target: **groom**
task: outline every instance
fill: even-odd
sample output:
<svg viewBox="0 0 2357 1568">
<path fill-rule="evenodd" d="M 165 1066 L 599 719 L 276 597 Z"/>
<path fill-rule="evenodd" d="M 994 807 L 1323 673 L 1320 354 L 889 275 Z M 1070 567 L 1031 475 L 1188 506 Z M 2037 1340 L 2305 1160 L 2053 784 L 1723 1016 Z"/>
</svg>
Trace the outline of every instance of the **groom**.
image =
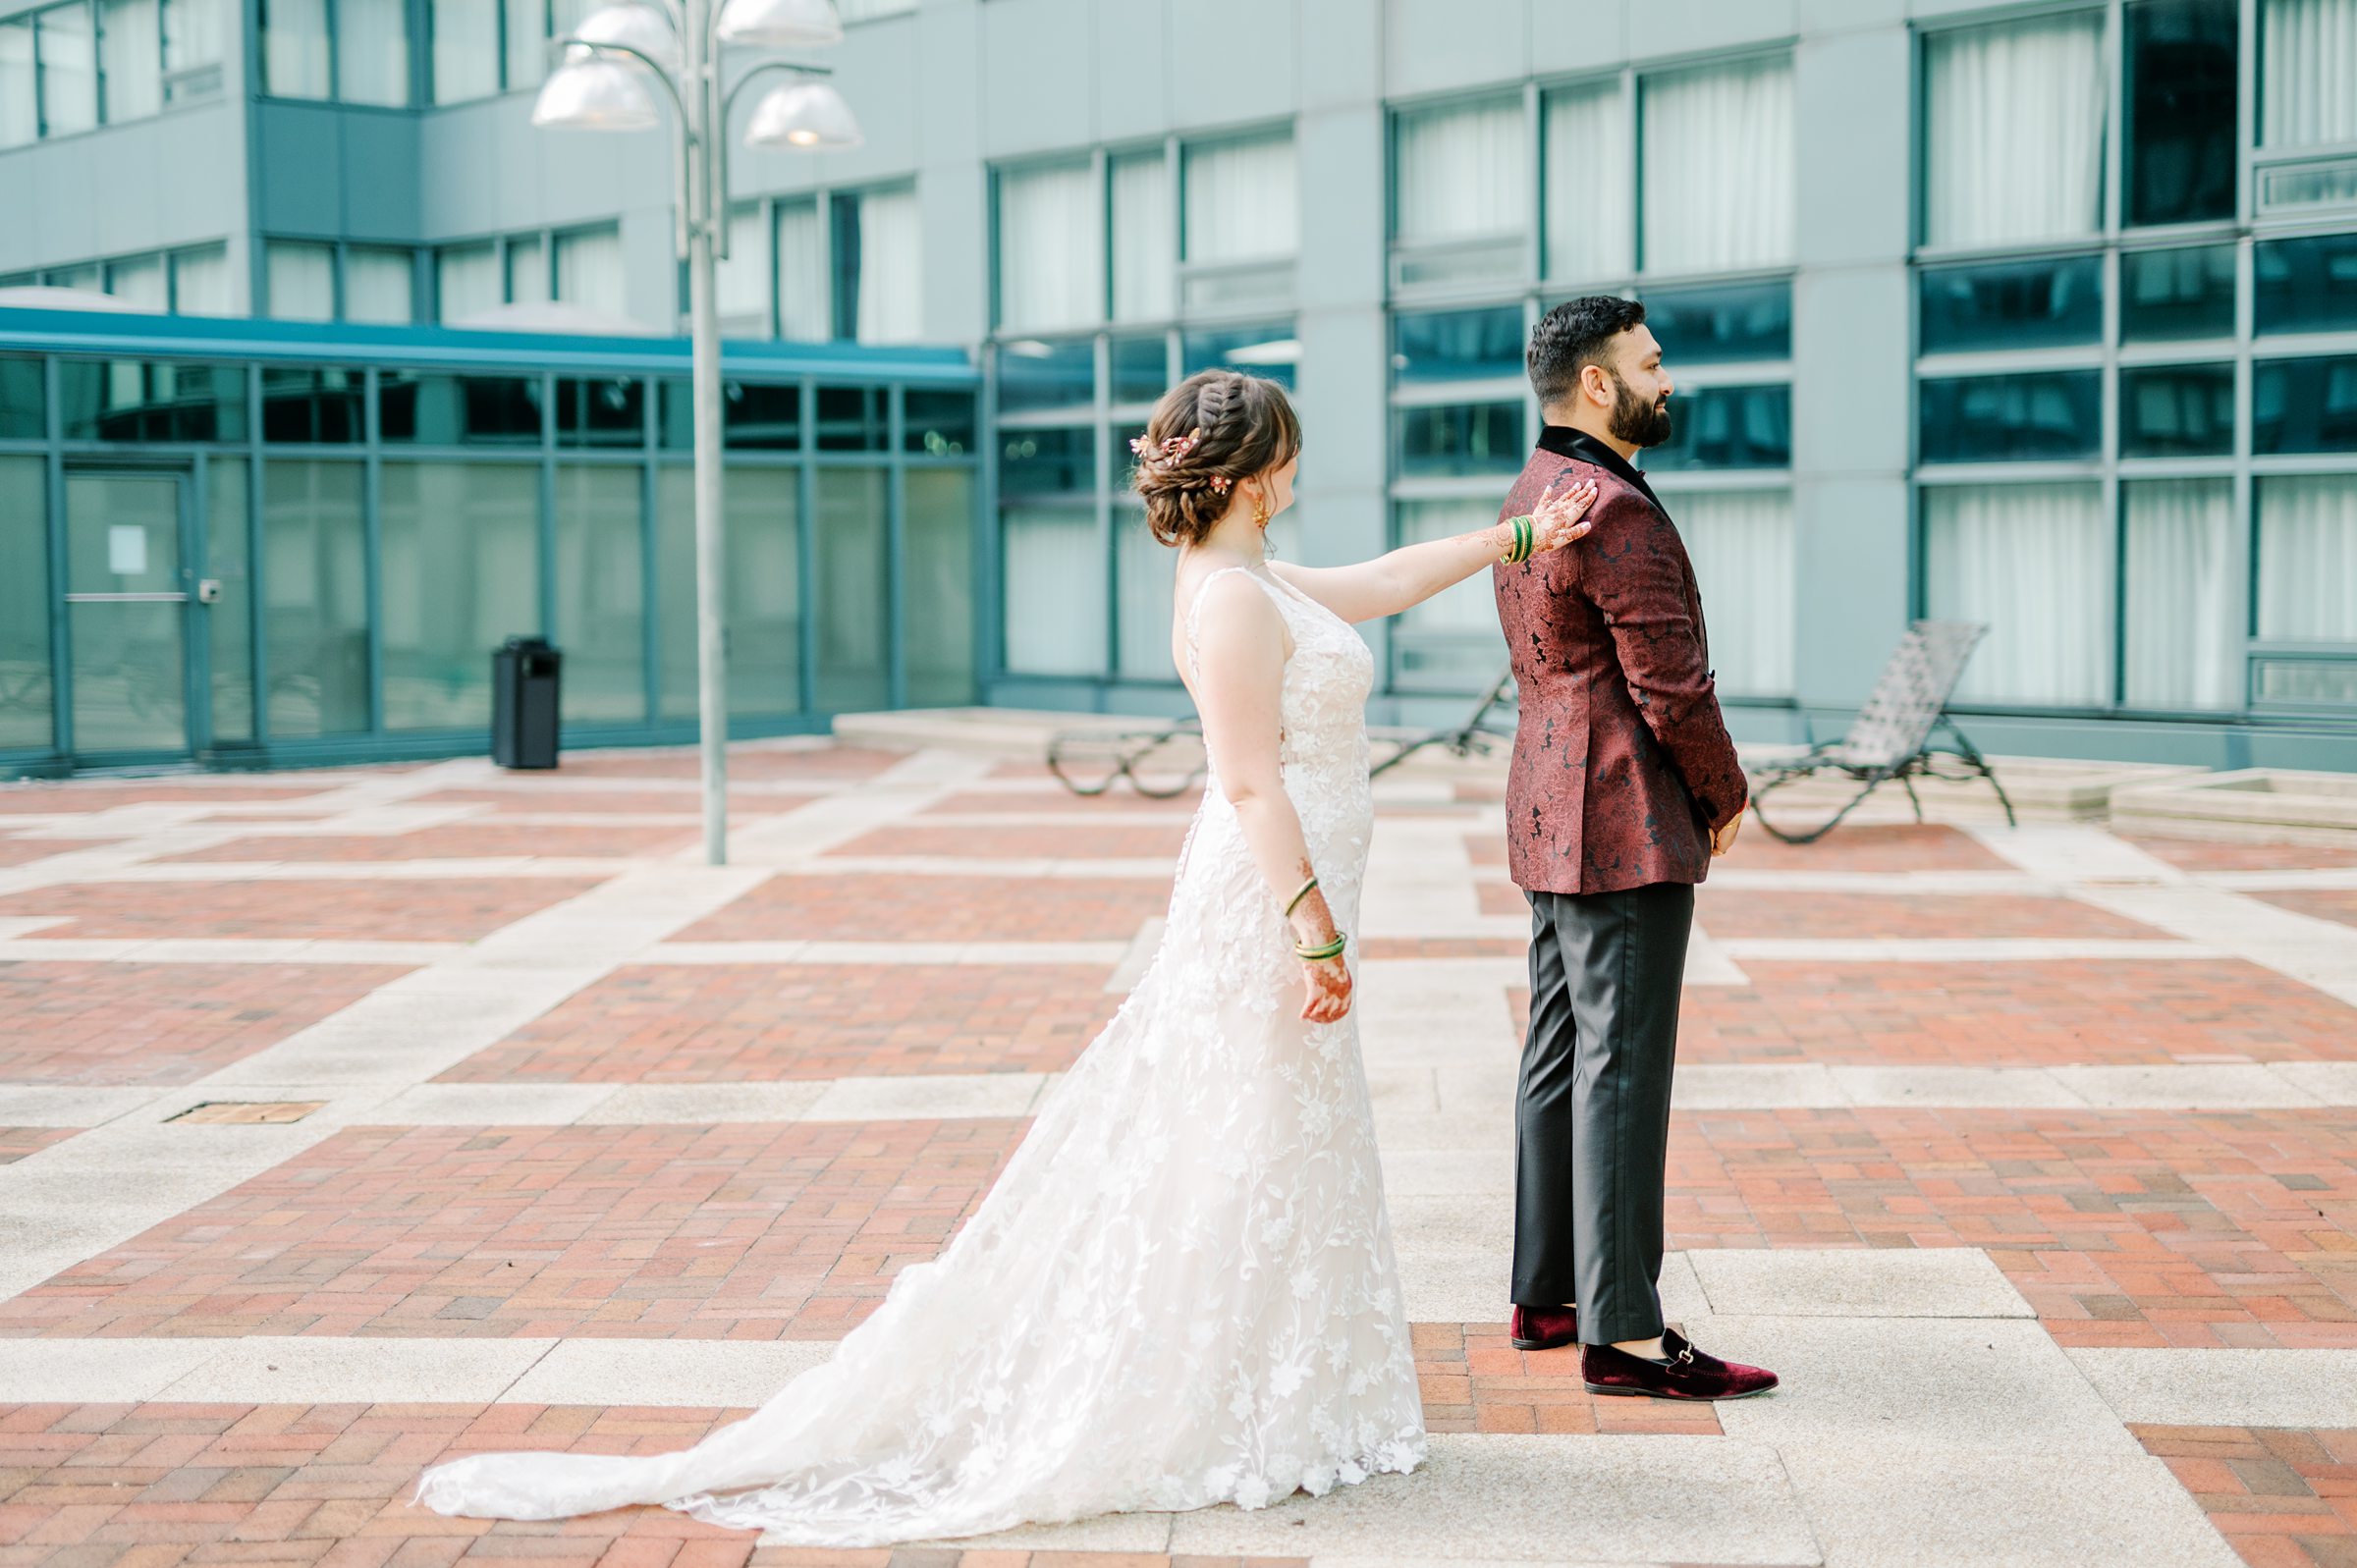
<svg viewBox="0 0 2357 1568">
<path fill-rule="evenodd" d="M 1631 458 L 1669 438 L 1672 384 L 1639 301 L 1596 296 L 1553 308 L 1532 332 L 1526 363 L 1547 426 L 1504 508 L 1507 517 L 1532 512 L 1549 488 L 1585 478 L 1600 488 L 1582 544 L 1493 569 L 1497 600 L 1519 691 L 1520 717 L 1507 792 L 1508 867 L 1532 906 L 1531 1010 L 1518 1086 L 1512 1343 L 1529 1350 L 1581 1342 L 1584 1381 L 1595 1392 L 1704 1400 L 1757 1394 L 1777 1384 L 1775 1374 L 1710 1357 L 1664 1324 L 1659 1297 L 1667 1142 L 1680 987 L 1697 884 L 1736 838 L 1748 788 L 1717 705 L 1695 577 L 1676 528 Z"/>
</svg>

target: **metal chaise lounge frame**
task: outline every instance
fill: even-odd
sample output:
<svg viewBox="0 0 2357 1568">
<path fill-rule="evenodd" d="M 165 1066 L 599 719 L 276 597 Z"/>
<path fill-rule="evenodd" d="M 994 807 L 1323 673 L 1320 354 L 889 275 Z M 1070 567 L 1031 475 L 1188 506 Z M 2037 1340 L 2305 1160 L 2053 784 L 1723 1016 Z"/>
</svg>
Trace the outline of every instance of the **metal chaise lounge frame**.
<svg viewBox="0 0 2357 1568">
<path fill-rule="evenodd" d="M 1971 655 L 1988 628 L 1983 622 L 1918 620 L 1896 647 L 1867 700 L 1841 740 L 1814 744 L 1800 757 L 1753 768 L 1752 809 L 1765 831 L 1786 843 L 1809 843 L 1827 835 L 1883 784 L 1894 780 L 1907 791 L 1917 823 L 1924 821 L 1922 804 L 1912 783 L 1916 776 L 1961 783 L 1983 777 L 1995 789 L 2009 826 L 2016 824 L 2015 812 L 1997 775 L 1945 710 Z M 1821 772 L 1841 772 L 1859 784 L 1858 791 L 1826 822 L 1807 832 L 1791 832 L 1772 824 L 1764 809 L 1765 798 L 1778 788 Z M 1932 735 L 1943 729 L 1953 740 L 1952 747 L 1932 747 Z"/>
</svg>

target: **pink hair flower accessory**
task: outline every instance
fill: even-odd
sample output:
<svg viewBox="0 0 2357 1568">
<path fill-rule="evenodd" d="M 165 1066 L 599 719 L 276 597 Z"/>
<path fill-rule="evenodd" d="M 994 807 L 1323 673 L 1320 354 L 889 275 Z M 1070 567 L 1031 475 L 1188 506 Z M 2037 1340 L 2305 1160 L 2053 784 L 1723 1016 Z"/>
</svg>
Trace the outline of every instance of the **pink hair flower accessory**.
<svg viewBox="0 0 2357 1568">
<path fill-rule="evenodd" d="M 1215 474 L 1210 476 L 1207 482 L 1209 486 L 1215 493 L 1224 494 L 1231 488 L 1232 480 L 1229 475 Z"/>
<path fill-rule="evenodd" d="M 1153 456 L 1165 462 L 1175 461 L 1190 453 L 1199 442 L 1201 431 L 1199 427 L 1186 435 L 1170 437 L 1163 440 Z M 1132 437 L 1128 444 L 1133 456 L 1148 457 L 1148 442 L 1142 437 Z"/>
</svg>

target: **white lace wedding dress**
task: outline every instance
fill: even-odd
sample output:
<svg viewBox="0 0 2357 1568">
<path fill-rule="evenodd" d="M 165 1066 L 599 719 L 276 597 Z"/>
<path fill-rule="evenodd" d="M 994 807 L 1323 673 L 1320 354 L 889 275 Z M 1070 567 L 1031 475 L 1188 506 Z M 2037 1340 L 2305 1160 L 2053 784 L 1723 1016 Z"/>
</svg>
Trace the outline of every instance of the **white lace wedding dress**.
<svg viewBox="0 0 2357 1568">
<path fill-rule="evenodd" d="M 1301 1021 L 1302 979 L 1278 900 L 1256 868 L 1214 774 L 1181 850 L 1166 933 L 1145 976 L 1060 1084 L 991 1193 L 936 1261 L 904 1269 L 878 1310 L 845 1338 L 831 1361 L 795 1379 L 752 1415 L 675 1454 L 636 1457 L 509 1452 L 466 1457 L 425 1472 L 416 1498 L 441 1513 L 536 1520 L 653 1502 L 793 1544 L 855 1546 L 981 1533 L 1112 1511 L 1187 1509 L 1229 1500 L 1247 1508 L 1417 1465 L 1426 1439 L 1352 1014 L 1333 1026 Z M 1343 930 L 1354 932 L 1372 821 L 1363 717 L 1372 657 L 1348 624 L 1262 568 L 1243 569 L 1276 599 L 1296 645 L 1284 673 L 1282 763 L 1325 893 Z"/>
</svg>

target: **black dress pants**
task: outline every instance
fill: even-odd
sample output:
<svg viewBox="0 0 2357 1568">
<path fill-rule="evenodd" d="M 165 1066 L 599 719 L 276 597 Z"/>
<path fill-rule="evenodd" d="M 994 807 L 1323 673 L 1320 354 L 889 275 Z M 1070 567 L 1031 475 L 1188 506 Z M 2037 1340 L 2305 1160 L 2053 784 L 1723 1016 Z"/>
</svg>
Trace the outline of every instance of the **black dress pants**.
<svg viewBox="0 0 2357 1568">
<path fill-rule="evenodd" d="M 1532 891 L 1531 1009 L 1518 1085 L 1516 1204 L 1511 1299 L 1527 1306 L 1578 1303 L 1580 1341 L 1598 1344 L 1652 1338 L 1664 1329 L 1657 1284 L 1664 1253 L 1664 1195 L 1672 1083 L 1681 984 L 1696 898 L 1691 885 L 1665 883 L 1610 893 L 1573 895 Z"/>
</svg>

